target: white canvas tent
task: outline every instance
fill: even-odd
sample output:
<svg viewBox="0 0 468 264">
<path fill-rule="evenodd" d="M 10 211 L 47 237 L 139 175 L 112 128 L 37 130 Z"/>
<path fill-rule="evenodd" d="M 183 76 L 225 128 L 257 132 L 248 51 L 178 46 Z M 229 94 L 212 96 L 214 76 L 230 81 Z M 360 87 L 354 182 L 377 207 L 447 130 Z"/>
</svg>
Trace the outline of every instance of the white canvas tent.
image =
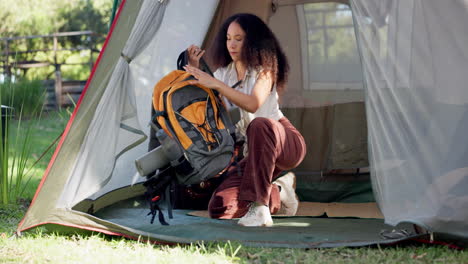
<svg viewBox="0 0 468 264">
<path fill-rule="evenodd" d="M 64 226 L 130 237 L 144 236 L 154 240 L 169 242 L 189 242 L 199 240 L 225 240 L 256 241 L 247 233 L 257 233 L 236 226 L 235 222 L 177 216 L 168 227 L 148 224 L 147 210 L 138 199 L 144 191 L 133 161 L 147 151 L 152 88 L 160 78 L 175 68 L 176 56 L 192 43 L 202 45 L 208 50 L 216 30 L 225 18 L 237 12 L 255 13 L 267 22 L 277 35 L 290 61 L 291 71 L 288 89 L 282 96 L 282 110 L 307 138 L 308 156 L 295 172 L 298 179 L 298 192 L 302 201 L 329 203 L 337 202 L 364 203 L 374 202 L 374 197 L 387 224 L 413 223 L 437 234 L 468 238 L 468 168 L 468 144 L 465 139 L 468 128 L 468 73 L 468 49 L 465 44 L 468 40 L 468 2 L 464 0 L 443 1 L 435 0 L 353 0 L 349 1 L 285 0 L 240 1 L 192 0 L 123 0 L 106 42 L 86 86 L 26 215 L 19 225 L 18 232 L 42 225 L 55 229 Z M 268 245 L 312 247 L 325 244 L 307 240 L 306 232 L 319 232 L 317 228 L 336 224 L 335 220 L 321 218 L 310 227 L 308 218 L 283 218 L 274 220 L 281 227 L 274 230 L 284 240 L 270 245 L 279 238 L 273 236 L 257 241 Z M 370 228 L 376 223 L 370 219 L 363 219 L 358 225 Z M 369 166 L 372 189 L 367 174 L 358 173 Z M 336 173 L 337 169 L 357 172 L 350 175 Z M 345 219 L 339 223 L 345 226 L 356 220 Z M 377 241 L 376 237 L 366 237 L 367 241 Z M 291 223 L 291 229 L 280 228 Z M 367 244 L 359 241 L 353 245 Z M 365 235 L 357 233 L 353 238 Z M 375 224 L 376 231 L 382 226 Z"/>
</svg>

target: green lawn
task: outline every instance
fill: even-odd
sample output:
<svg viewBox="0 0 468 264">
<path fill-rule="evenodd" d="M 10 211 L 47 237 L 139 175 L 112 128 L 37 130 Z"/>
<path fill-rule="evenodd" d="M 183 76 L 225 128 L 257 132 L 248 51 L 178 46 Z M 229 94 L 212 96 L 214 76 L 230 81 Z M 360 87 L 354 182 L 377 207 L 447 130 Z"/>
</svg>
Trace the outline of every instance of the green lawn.
<svg viewBox="0 0 468 264">
<path fill-rule="evenodd" d="M 14 147 L 19 148 L 27 135 L 29 129 L 30 131 L 29 143 L 27 147 L 30 154 L 30 158 L 27 163 L 29 165 L 28 170 L 28 177 L 31 181 L 27 186 L 24 196 L 25 199 L 31 200 L 46 168 L 53 154 L 59 138 L 65 127 L 71 114 L 68 110 L 64 110 L 60 111 L 56 111 L 43 113 L 39 119 L 23 120 L 20 122 L 17 120 L 12 120 L 9 125 L 10 139 L 10 146 L 14 149 L 10 149 L 10 154 L 15 152 Z"/>
<path fill-rule="evenodd" d="M 122 238 L 109 237 L 99 234 L 88 236 L 68 236 L 41 233 L 41 228 L 24 234 L 20 237 L 14 236 L 16 226 L 24 214 L 53 152 L 54 146 L 37 165 L 23 199 L 16 203 L 0 207 L 0 263 L 351 263 L 468 263 L 468 251 L 456 251 L 447 247 L 412 245 L 384 247 L 360 248 L 312 249 L 311 250 L 297 249 L 259 248 L 246 247 L 235 243 L 217 243 L 193 245 L 168 246 L 164 245 L 154 245 Z M 51 113 L 46 115 L 34 126 L 31 144 L 31 165 L 44 151 L 61 133 L 65 126 L 69 116 L 68 112 L 64 111 L 59 113 Z"/>
</svg>

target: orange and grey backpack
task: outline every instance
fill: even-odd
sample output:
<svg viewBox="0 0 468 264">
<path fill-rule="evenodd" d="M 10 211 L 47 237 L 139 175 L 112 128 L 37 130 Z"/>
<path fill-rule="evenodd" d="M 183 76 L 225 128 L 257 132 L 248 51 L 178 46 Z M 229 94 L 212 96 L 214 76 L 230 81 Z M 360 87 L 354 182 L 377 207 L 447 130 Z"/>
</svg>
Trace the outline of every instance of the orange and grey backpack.
<svg viewBox="0 0 468 264">
<path fill-rule="evenodd" d="M 178 69 L 171 72 L 165 76 L 154 86 L 152 102 L 152 118 L 151 123 L 152 127 L 149 150 L 154 151 L 160 146 L 162 155 L 157 156 L 158 163 L 162 157 L 169 163 L 152 174 L 147 174 L 147 180 L 144 184 L 146 187 L 152 216 L 151 223 L 152 223 L 158 211 L 160 224 L 167 224 L 159 207 L 163 195 L 168 205 L 169 218 L 172 218 L 172 209 L 176 199 L 175 185 L 193 186 L 217 177 L 214 181 L 220 181 L 221 175 L 233 161 L 235 142 L 235 128 L 219 95 L 212 89 L 199 85 L 192 85 L 188 82 L 194 79 L 190 74 L 180 69 L 186 64 L 187 58 L 186 50 L 178 57 Z M 212 74 L 205 62 L 201 60 L 202 70 Z"/>
<path fill-rule="evenodd" d="M 172 143 L 175 148 L 179 148 L 180 157 L 172 157 L 171 165 L 174 169 L 178 182 L 182 184 L 196 184 L 216 176 L 229 165 L 234 152 L 234 127 L 220 98 L 212 89 L 199 85 L 192 85 L 188 82 L 194 79 L 190 74 L 180 70 L 175 70 L 164 77 L 155 85 L 153 93 L 153 105 L 155 112 L 154 123 L 158 129 L 162 129 L 167 136 L 174 140 L 176 144 Z"/>
</svg>

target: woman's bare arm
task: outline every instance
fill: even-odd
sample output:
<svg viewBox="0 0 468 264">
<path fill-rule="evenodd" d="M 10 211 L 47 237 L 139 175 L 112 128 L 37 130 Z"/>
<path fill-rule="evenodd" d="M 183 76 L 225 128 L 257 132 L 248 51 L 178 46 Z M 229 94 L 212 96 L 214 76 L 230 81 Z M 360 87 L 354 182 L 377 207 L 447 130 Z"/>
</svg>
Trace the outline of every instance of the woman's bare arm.
<svg viewBox="0 0 468 264">
<path fill-rule="evenodd" d="M 187 65 L 184 69 L 198 80 L 191 81 L 191 84 L 200 84 L 209 88 L 216 90 L 234 104 L 247 111 L 252 113 L 256 112 L 265 101 L 270 94 L 273 83 L 272 77 L 270 72 L 264 72 L 260 73 L 251 94 L 246 94 L 236 90 L 206 73 L 193 66 Z"/>
</svg>

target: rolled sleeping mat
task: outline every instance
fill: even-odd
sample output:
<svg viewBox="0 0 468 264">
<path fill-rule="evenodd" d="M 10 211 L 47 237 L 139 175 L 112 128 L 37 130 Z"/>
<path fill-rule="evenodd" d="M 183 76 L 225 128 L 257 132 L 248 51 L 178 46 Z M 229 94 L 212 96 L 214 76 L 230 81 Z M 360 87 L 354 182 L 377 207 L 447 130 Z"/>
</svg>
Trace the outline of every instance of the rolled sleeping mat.
<svg viewBox="0 0 468 264">
<path fill-rule="evenodd" d="M 158 146 L 158 147 L 149 152 L 135 160 L 135 164 L 138 172 L 141 176 L 146 176 L 155 171 L 168 165 L 170 162 L 169 158 L 167 157 L 165 152 L 162 146 Z"/>
</svg>

